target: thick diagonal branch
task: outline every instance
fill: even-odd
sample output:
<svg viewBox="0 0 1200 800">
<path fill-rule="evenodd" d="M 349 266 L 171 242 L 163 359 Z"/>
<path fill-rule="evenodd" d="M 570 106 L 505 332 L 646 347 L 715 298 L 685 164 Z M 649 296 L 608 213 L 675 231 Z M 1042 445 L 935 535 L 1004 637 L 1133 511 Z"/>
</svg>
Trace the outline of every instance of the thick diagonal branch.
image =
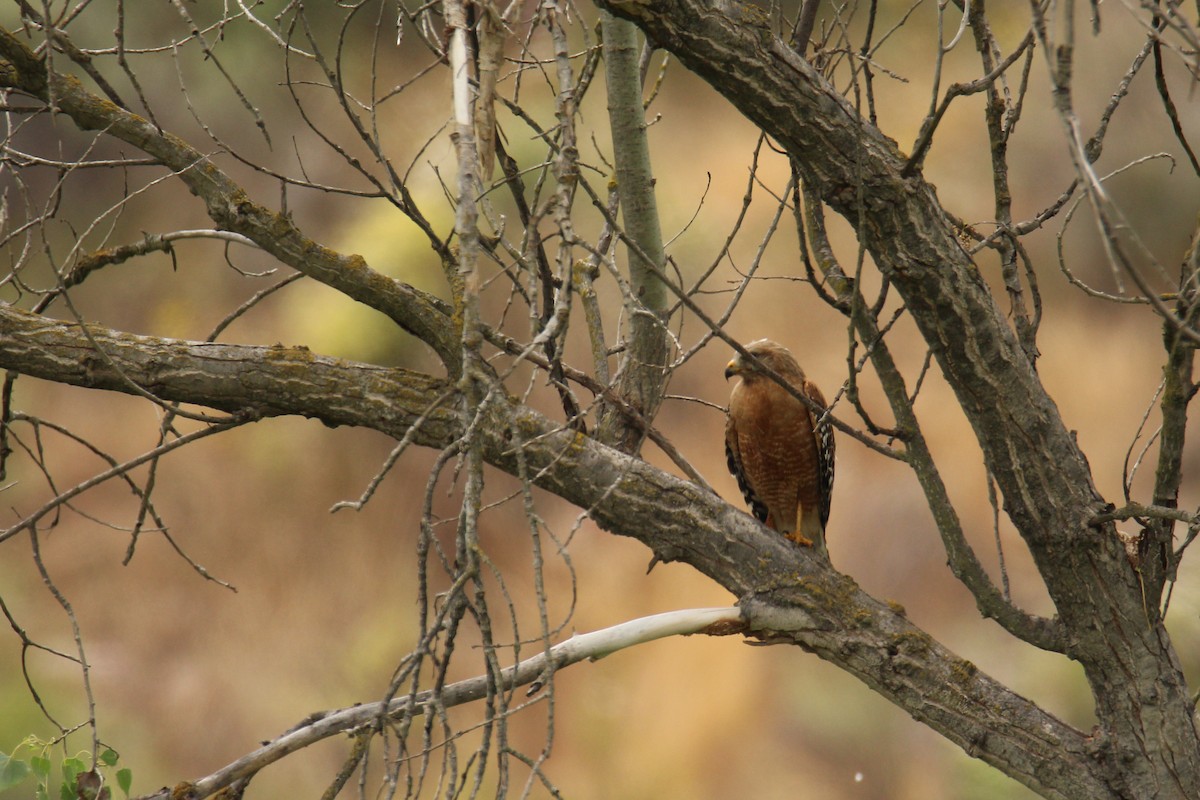
<svg viewBox="0 0 1200 800">
<path fill-rule="evenodd" d="M 838 297 L 833 301 L 847 310 L 857 336 L 865 345 L 905 444 L 906 458 L 921 486 L 943 542 L 951 571 L 971 592 L 981 613 L 995 620 L 1019 638 L 1044 649 L 1063 652 L 1066 643 L 1058 621 L 1027 614 L 1010 602 L 993 583 L 971 547 L 919 423 L 904 377 L 896 364 L 882 330 L 854 281 L 848 278 L 832 254 L 826 235 L 820 203 L 813 188 L 804 185 L 805 207 L 796 215 L 807 220 L 798 224 L 800 236 L 809 235 L 813 252 L 823 254 L 815 261 L 825 280 Z"/>
<path fill-rule="evenodd" d="M 1095 696 L 1102 729 L 1110 733 L 1105 759 L 1114 786 L 1124 786 L 1131 796 L 1200 797 L 1200 736 L 1193 720 L 1189 691 L 1168 635 L 1154 607 L 1145 609 L 1143 588 L 1111 523 L 1093 527 L 1089 521 L 1107 506 L 1094 486 L 1089 465 L 1032 367 L 974 263 L 957 240 L 955 225 L 921 175 L 905 176 L 906 160 L 891 140 L 857 112 L 847 100 L 766 26 L 757 7 L 703 0 L 598 0 L 599 6 L 636 22 L 657 45 L 670 50 L 797 160 L 805 181 L 819 191 L 822 201 L 846 218 L 882 273 L 901 296 L 973 428 L 989 469 L 1002 491 L 1006 512 L 1028 545 L 1068 632 L 1069 653 L 1083 665 Z"/>
<path fill-rule="evenodd" d="M 956 239 L 955 226 L 938 202 L 933 188 L 919 177 L 905 178 L 901 173 L 906 161 L 893 142 L 858 114 L 843 96 L 767 28 L 728 16 L 724 5 L 692 0 L 666 0 L 652 4 L 607 1 L 599 4 L 638 23 L 658 44 L 670 50 L 794 156 L 806 183 L 818 191 L 822 201 L 849 220 L 877 265 L 901 295 L 962 404 L 1004 491 L 1007 509 L 1023 535 L 1040 540 L 1087 531 L 1087 520 L 1102 508 L 1085 461 L 1027 361 L 979 271 Z"/>
<path fill-rule="evenodd" d="M 487 420 L 479 428 L 485 460 L 515 476 L 523 466 L 539 486 L 585 509 L 603 529 L 640 540 L 665 560 L 685 561 L 739 597 L 756 636 L 803 646 L 853 674 L 894 703 L 972 753 L 1047 796 L 1066 798 L 1110 798 L 1083 735 L 949 652 L 905 618 L 902 609 L 873 599 L 807 551 L 771 534 L 748 515 L 709 492 L 549 421 L 533 410 L 496 397 L 482 412 Z M 0 367 L 43 379 L 92 388 L 128 392 L 130 379 L 165 399 L 200 404 L 231 412 L 250 409 L 260 416 L 296 415 L 320 419 L 328 425 L 359 425 L 426 446 L 444 447 L 461 435 L 461 420 L 452 401 L 435 407 L 450 387 L 444 380 L 411 371 L 346 362 L 295 349 L 187 342 L 131 335 L 94 327 L 87 338 L 78 326 L 0 306 Z M 94 340 L 109 356 L 101 360 L 91 347 Z"/>
<path fill-rule="evenodd" d="M 458 371 L 461 356 L 458 335 L 450 321 L 450 309 L 438 299 L 370 268 L 360 255 L 342 255 L 306 237 L 286 214 L 276 213 L 251 199 L 244 189 L 194 147 L 143 118 L 87 91 L 76 78 L 53 72 L 16 37 L 0 27 L 0 86 L 16 89 L 46 103 L 52 94 L 56 109 L 69 117 L 80 129 L 102 131 L 147 153 L 180 178 L 191 192 L 204 203 L 209 216 L 218 227 L 244 235 L 281 262 L 381 312 L 434 349 L 452 374 Z"/>
</svg>

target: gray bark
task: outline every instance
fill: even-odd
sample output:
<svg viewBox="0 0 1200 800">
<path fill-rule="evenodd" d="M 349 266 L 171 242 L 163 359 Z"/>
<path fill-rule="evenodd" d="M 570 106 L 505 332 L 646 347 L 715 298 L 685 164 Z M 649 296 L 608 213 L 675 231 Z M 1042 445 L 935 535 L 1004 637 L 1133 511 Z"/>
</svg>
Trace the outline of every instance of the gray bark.
<svg viewBox="0 0 1200 800">
<path fill-rule="evenodd" d="M 631 297 L 626 299 L 628 318 L 627 352 L 623 356 L 619 393 L 648 420 L 652 420 L 665 391 L 668 348 L 666 329 L 667 290 L 660 277 L 666 262 L 658 213 L 642 97 L 642 79 L 639 69 L 638 29 L 631 23 L 604 13 L 601 18 L 604 41 L 606 87 L 619 199 L 625 239 Z M 637 452 L 644 434 L 617 409 L 607 408 L 600 421 L 598 437 L 626 452 Z"/>
<path fill-rule="evenodd" d="M 1102 799 L 1123 796 L 1107 785 L 1091 739 L 978 670 L 907 620 L 901 607 L 874 599 L 813 554 L 772 535 L 747 514 L 701 488 L 550 421 L 533 410 L 507 400 L 492 399 L 479 430 L 485 461 L 514 475 L 519 472 L 517 448 L 538 485 L 585 509 L 603 529 L 641 541 L 663 559 L 687 562 L 738 597 L 752 635 L 769 643 L 797 645 L 839 666 L 966 750 L 1048 797 Z M 425 446 L 443 448 L 463 433 L 455 394 L 447 381 L 408 370 L 378 367 L 318 356 L 303 349 L 200 343 L 139 336 L 92 327 L 85 336 L 80 326 L 0 307 L 0 366 L 37 378 L 91 388 L 131 392 L 130 380 L 162 398 L 206 405 L 253 419 L 282 415 L 313 417 L 331 425 L 363 426 Z M 100 359 L 92 341 L 107 355 Z"/>
<path fill-rule="evenodd" d="M 1049 798 L 1200 798 L 1200 744 L 1187 687 L 1159 613 L 1158 581 L 1147 586 L 1125 553 L 1112 521 L 1096 521 L 1109 505 L 1095 490 L 1088 465 L 974 265 L 958 243 L 954 225 L 922 177 L 902 175 L 905 160 L 894 144 L 864 119 L 800 57 L 736 6 L 683 0 L 649 3 L 600 1 L 602 7 L 637 24 L 658 45 L 671 51 L 788 151 L 826 204 L 846 217 L 907 306 L 975 431 L 1010 517 L 1029 546 L 1057 609 L 1068 655 L 1082 664 L 1095 697 L 1100 727 L 1085 736 L 1004 687 L 942 647 L 893 608 L 866 595 L 850 579 L 768 533 L 743 513 L 707 491 L 555 424 L 511 400 L 491 397 L 480 433 L 484 460 L 505 471 L 534 473 L 540 486 L 582 507 L 606 530 L 637 538 L 664 559 L 685 561 L 739 597 L 754 634 L 766 641 L 798 645 L 836 664 L 960 746 Z M 365 426 L 430 447 L 446 447 L 462 433 L 455 386 L 434 376 L 339 361 L 299 350 L 174 341 L 79 326 L 0 307 L 0 368 L 63 383 L 130 393 L 135 385 L 166 400 L 204 405 L 252 418 L 288 414 L 318 418 L 329 424 Z M 268 210 L 192 147 L 130 112 L 87 92 L 77 80 L 53 73 L 16 38 L 0 30 L 0 84 L 49 102 L 84 130 L 98 130 L 137 147 L 177 173 L 218 226 L 246 236 L 280 261 L 382 312 L 437 351 L 452 376 L 462 366 L 459 329 L 447 304 L 372 270 L 361 257 L 338 254 L 306 238 L 287 217 Z"/>
<path fill-rule="evenodd" d="M 1123 797 L 1200 797 L 1200 745 L 1188 689 L 1158 611 L 1158 596 L 1145 597 L 1143 582 L 1124 552 L 1113 523 L 1093 522 L 1109 505 L 1096 491 L 1088 465 L 968 254 L 959 245 L 954 224 L 939 204 L 934 189 L 919 176 L 902 176 L 906 160 L 894 143 L 868 122 L 802 58 L 740 6 L 692 0 L 668 0 L 651 4 L 600 0 L 599 5 L 638 24 L 656 44 L 670 51 L 772 137 L 800 164 L 807 183 L 854 227 L 879 269 L 890 279 L 931 349 L 971 424 L 1004 499 L 1005 510 L 1029 546 L 1068 634 L 1068 655 L 1082 664 L 1095 698 L 1100 724 L 1095 740 L 1108 785 Z"/>
</svg>

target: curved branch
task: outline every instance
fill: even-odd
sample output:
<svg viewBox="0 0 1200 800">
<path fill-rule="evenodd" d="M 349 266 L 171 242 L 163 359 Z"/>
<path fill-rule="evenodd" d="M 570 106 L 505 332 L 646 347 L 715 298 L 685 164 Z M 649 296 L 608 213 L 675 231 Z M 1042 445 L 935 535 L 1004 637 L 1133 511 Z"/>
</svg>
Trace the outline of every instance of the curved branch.
<svg viewBox="0 0 1200 800">
<path fill-rule="evenodd" d="M 232 429 L 252 420 L 252 415 L 246 414 L 243 418 L 215 424 L 169 441 L 135 458 L 120 464 L 114 464 L 108 469 L 60 493 L 46 504 L 14 525 L 0 531 L 0 544 L 25 530 L 36 532 L 38 522 L 49 513 L 54 512 L 73 498 L 112 478 L 126 475 L 138 466 L 205 437 Z"/>
<path fill-rule="evenodd" d="M 70 117 L 81 130 L 99 130 L 140 149 L 177 174 L 191 192 L 205 203 L 208 215 L 220 228 L 243 235 L 281 262 L 381 312 L 434 349 L 452 374 L 457 373 L 461 359 L 458 336 L 450 319 L 450 309 L 439 299 L 372 269 L 360 255 L 342 255 L 311 240 L 298 229 L 287 214 L 274 212 L 252 200 L 245 190 L 202 153 L 174 135 L 162 131 L 143 118 L 88 92 L 75 78 L 54 72 L 11 33 L 0 27 L 0 84 L 26 93 L 47 103 L 53 95 L 55 108 Z"/>
<path fill-rule="evenodd" d="M 906 443 L 905 458 L 920 483 L 943 543 L 951 571 L 970 591 L 981 614 L 996 621 L 1012 634 L 1037 647 L 1057 652 L 1065 652 L 1066 639 L 1061 622 L 1027 613 L 1009 601 L 990 578 L 971 547 L 929 447 L 913 406 L 904 377 L 897 365 L 874 313 L 867 306 L 856 281 L 848 278 L 834 256 L 825 235 L 820 202 L 814 195 L 814 189 L 806 184 L 803 188 L 808 226 L 802 223 L 798 212 L 798 235 L 803 239 L 806 233 L 814 239 L 813 250 L 819 253 L 818 268 L 837 296 L 831 299 L 835 306 L 847 310 L 856 335 L 865 345 L 893 414 L 900 437 Z"/>
<path fill-rule="evenodd" d="M 1189 404 L 1195 395 L 1196 385 L 1194 377 L 1195 342 L 1174 330 L 1168 322 L 1164 328 L 1164 343 L 1167 351 L 1161 407 L 1162 421 L 1158 459 L 1155 475 L 1154 505 L 1176 510 L 1182 479 Z M 1150 527 L 1151 541 L 1146 543 L 1148 582 L 1154 598 L 1160 597 L 1163 579 L 1173 579 L 1178 562 L 1173 554 L 1175 525 L 1172 521 L 1163 520 Z M 1183 264 L 1176 310 L 1179 319 L 1189 326 L 1194 326 L 1200 309 L 1197 298 L 1196 283 L 1200 269 L 1200 230 L 1198 228 Z M 1193 519 L 1184 521 L 1191 527 L 1196 524 Z"/>
<path fill-rule="evenodd" d="M 526 696 L 538 693 L 552 674 L 563 668 L 585 660 L 596 661 L 620 650 L 670 636 L 702 634 L 727 635 L 744 631 L 745 625 L 740 608 L 687 609 L 635 619 L 593 632 L 576 634 L 543 652 L 502 670 L 498 676 L 482 675 L 446 686 L 436 693 L 428 690 L 411 697 L 407 695 L 384 702 L 368 703 L 311 715 L 288 731 L 221 769 L 197 781 L 147 795 L 137 800 L 200 800 L 240 781 L 247 781 L 263 768 L 316 742 L 366 726 L 374 726 L 384 719 L 400 719 L 429 713 L 436 708 L 447 708 L 483 699 L 489 691 L 507 690 L 531 684 Z"/>
<path fill-rule="evenodd" d="M 656 43 L 672 52 L 796 158 L 805 181 L 819 192 L 821 200 L 847 219 L 881 271 L 901 295 L 963 407 L 1004 493 L 1007 509 L 1021 533 L 1040 542 L 1066 531 L 1081 532 L 1105 504 L 1094 492 L 1088 466 L 1025 357 L 980 273 L 956 237 L 956 230 L 929 183 L 902 175 L 906 160 L 893 142 L 866 120 L 823 77 L 751 15 L 739 19 L 737 8 L 698 0 L 665 0 L 650 5 L 632 0 L 600 0 L 599 6 L 635 21 Z"/>
<path fill-rule="evenodd" d="M 1094 483 L 1088 462 L 1020 346 L 980 272 L 958 240 L 952 215 L 939 204 L 934 188 L 919 175 L 904 176 L 905 157 L 887 137 L 772 31 L 757 6 L 704 0 L 597 0 L 598 6 L 636 22 L 656 44 L 669 50 L 798 161 L 804 181 L 818 190 L 822 200 L 847 220 L 879 269 L 901 297 L 974 430 L 989 471 L 1002 491 L 1006 512 L 1027 544 L 1068 634 L 1069 655 L 1081 663 L 1091 686 L 1108 749 L 1103 760 L 1112 782 L 1132 796 L 1200 797 L 1200 734 L 1195 725 L 1189 688 L 1156 607 L 1145 608 L 1142 580 L 1127 559 L 1113 523 L 1093 528 L 1089 521 L 1108 507 Z M 1069 66 L 1070 48 L 1063 44 L 1056 50 Z M 1071 85 L 1055 80 L 1056 90 L 1067 93 Z"/>
<path fill-rule="evenodd" d="M 601 528 L 642 541 L 662 560 L 683 560 L 742 599 L 750 630 L 765 640 L 795 643 L 848 671 L 893 702 L 967 750 L 1050 798 L 1114 798 L 1084 735 L 961 660 L 905 618 L 902 608 L 869 597 L 849 578 L 834 571 L 808 551 L 770 533 L 747 514 L 694 485 L 555 424 L 533 410 L 497 396 L 485 407 L 478 431 L 485 460 L 512 475 L 524 467 L 537 485 L 583 508 Z M 161 397 L 231 411 L 250 409 L 264 416 L 290 414 L 322 419 L 326 424 L 364 426 L 400 438 L 424 415 L 412 441 L 425 446 L 442 447 L 459 438 L 461 421 L 452 401 L 430 411 L 432 403 L 450 388 L 447 381 L 403 369 L 377 367 L 315 355 L 306 350 L 190 342 L 132 335 L 94 327 L 86 338 L 77 326 L 0 306 L 0 367 L 44 379 L 88 387 L 128 392 L 127 378 L 143 383 Z M 105 348 L 107 360 L 94 356 L 90 340 Z"/>
</svg>

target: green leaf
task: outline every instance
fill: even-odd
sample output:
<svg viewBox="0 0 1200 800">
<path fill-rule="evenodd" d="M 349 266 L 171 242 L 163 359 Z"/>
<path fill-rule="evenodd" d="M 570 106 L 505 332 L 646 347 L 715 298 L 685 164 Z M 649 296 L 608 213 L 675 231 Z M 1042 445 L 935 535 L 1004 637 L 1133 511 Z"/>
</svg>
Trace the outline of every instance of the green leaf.
<svg viewBox="0 0 1200 800">
<path fill-rule="evenodd" d="M 31 773 L 30 765 L 23 761 L 15 759 L 3 753 L 0 753 L 0 790 L 10 788 L 19 784 Z"/>
<path fill-rule="evenodd" d="M 116 764 L 119 759 L 119 754 L 110 748 L 103 751 L 99 756 L 100 763 L 110 767 Z"/>
<path fill-rule="evenodd" d="M 80 757 L 68 757 L 62 761 L 62 783 L 60 787 L 60 800 L 77 800 L 76 785 L 77 776 L 86 770 L 86 765 Z"/>
<path fill-rule="evenodd" d="M 130 793 L 132 782 L 132 771 L 128 768 L 122 768 L 116 772 L 116 778 L 118 785 L 127 798 Z"/>
<path fill-rule="evenodd" d="M 43 756 L 33 756 L 30 760 L 31 767 L 42 783 L 46 783 L 49 778 L 51 767 L 51 760 Z"/>
</svg>

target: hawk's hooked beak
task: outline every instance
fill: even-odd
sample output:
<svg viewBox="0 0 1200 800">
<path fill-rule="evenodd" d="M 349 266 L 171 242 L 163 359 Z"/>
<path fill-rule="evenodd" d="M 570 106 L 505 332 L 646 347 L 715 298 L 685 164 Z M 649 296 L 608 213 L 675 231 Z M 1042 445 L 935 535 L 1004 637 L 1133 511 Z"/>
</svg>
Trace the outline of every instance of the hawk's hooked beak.
<svg viewBox="0 0 1200 800">
<path fill-rule="evenodd" d="M 732 376 L 741 374 L 742 371 L 740 358 L 731 359 L 726 366 L 724 373 L 725 380 L 729 380 Z"/>
</svg>

